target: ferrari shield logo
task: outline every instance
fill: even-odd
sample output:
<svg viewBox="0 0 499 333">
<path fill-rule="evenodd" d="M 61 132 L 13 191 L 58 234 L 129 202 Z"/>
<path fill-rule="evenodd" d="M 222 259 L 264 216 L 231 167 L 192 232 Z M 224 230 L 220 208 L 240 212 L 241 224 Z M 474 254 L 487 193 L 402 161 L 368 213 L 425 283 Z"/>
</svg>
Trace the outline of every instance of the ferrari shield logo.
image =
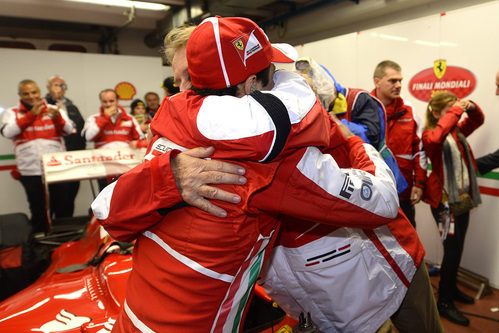
<svg viewBox="0 0 499 333">
<path fill-rule="evenodd" d="M 244 44 L 241 40 L 237 40 L 234 44 L 238 50 L 242 51 L 243 49 L 244 51 Z"/>
<path fill-rule="evenodd" d="M 434 62 L 434 70 L 435 76 L 439 79 L 441 79 L 444 75 L 446 71 L 446 60 L 440 59 L 435 61 Z"/>
<path fill-rule="evenodd" d="M 251 33 L 241 36 L 236 39 L 232 42 L 244 65 L 246 67 L 246 62 L 250 57 L 254 55 L 258 52 L 264 48 L 262 46 L 254 34 L 254 29 Z"/>
</svg>

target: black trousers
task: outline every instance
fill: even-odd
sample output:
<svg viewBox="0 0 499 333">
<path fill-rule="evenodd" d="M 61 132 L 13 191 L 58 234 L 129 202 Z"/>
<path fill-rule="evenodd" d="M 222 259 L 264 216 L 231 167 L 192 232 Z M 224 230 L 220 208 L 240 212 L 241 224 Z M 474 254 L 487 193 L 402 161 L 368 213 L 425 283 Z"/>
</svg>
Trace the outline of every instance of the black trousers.
<svg viewBox="0 0 499 333">
<path fill-rule="evenodd" d="M 33 232 L 44 232 L 48 231 L 48 219 L 46 211 L 46 200 L 44 187 L 41 176 L 21 176 L 19 180 L 20 180 L 24 188 L 28 200 L 31 217 L 31 223 L 33 228 Z M 71 217 L 74 206 L 70 204 L 70 197 L 69 197 L 66 183 L 49 184 L 50 213 L 52 218 Z"/>
<path fill-rule="evenodd" d="M 457 288 L 456 279 L 457 281 L 457 274 L 462 256 L 465 238 L 469 223 L 469 212 L 468 212 L 454 218 L 454 234 L 448 234 L 443 244 L 444 250 L 444 255 L 442 261 L 440 270 L 439 297 L 439 301 L 452 301 L 452 300 Z M 444 205 L 440 204 L 439 208 L 431 208 L 432 213 L 436 221 L 438 221 L 438 210 Z"/>
<path fill-rule="evenodd" d="M 400 200 L 400 207 L 409 220 L 413 227 L 416 228 L 415 215 L 415 209 L 414 205 L 411 204 L 411 200 Z"/>
<path fill-rule="evenodd" d="M 66 210 L 62 212 L 65 216 L 56 216 L 58 217 L 62 217 L 73 216 L 74 212 L 74 202 L 78 192 L 80 186 L 80 182 L 78 181 L 74 181 L 76 182 L 70 182 L 62 183 L 60 184 L 64 186 L 67 197 L 67 208 Z"/>
</svg>

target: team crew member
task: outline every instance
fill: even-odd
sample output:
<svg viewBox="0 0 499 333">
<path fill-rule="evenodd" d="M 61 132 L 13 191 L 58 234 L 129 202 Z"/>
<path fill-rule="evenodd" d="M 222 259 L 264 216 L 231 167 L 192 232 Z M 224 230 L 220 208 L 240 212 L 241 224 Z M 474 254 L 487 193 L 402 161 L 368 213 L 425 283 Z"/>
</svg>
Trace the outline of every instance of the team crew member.
<svg viewBox="0 0 499 333">
<path fill-rule="evenodd" d="M 160 106 L 160 99 L 158 94 L 154 92 L 147 92 L 144 97 L 144 99 L 146 103 L 146 110 L 150 117 L 153 118 L 158 110 Z"/>
<path fill-rule="evenodd" d="M 18 86 L 18 93 L 20 97 L 19 105 L 8 109 L 4 114 L 0 128 L 1 135 L 14 141 L 17 169 L 20 175 L 20 180 L 25 190 L 28 199 L 31 216 L 31 222 L 34 232 L 47 231 L 48 224 L 45 206 L 44 189 L 41 176 L 42 172 L 41 161 L 41 155 L 46 153 L 66 151 L 62 137 L 63 135 L 72 133 L 73 129 L 65 111 L 57 106 L 49 104 L 40 97 L 40 90 L 37 84 L 31 80 L 22 80 Z M 49 188 L 51 208 L 55 217 L 66 217 L 62 212 L 65 207 L 60 207 L 65 203 L 64 198 L 65 194 L 59 184 L 51 184 Z"/>
<path fill-rule="evenodd" d="M 356 135 L 362 138 L 364 142 L 368 143 L 378 150 L 394 175 L 396 182 L 398 194 L 401 193 L 408 187 L 404 177 L 400 171 L 393 155 L 386 145 L 386 112 L 382 103 L 368 92 L 364 90 L 356 88 L 345 88 L 340 85 L 326 68 L 318 64 L 313 59 L 304 57 L 297 60 L 295 67 L 298 72 L 306 75 L 310 78 L 325 109 L 332 113 L 337 117 Z"/>
<path fill-rule="evenodd" d="M 134 117 L 128 114 L 122 107 L 118 105 L 118 95 L 113 89 L 106 89 L 100 92 L 99 96 L 101 103 L 100 112 L 89 117 L 86 121 L 81 135 L 89 142 L 95 142 L 95 149 L 102 149 L 128 147 L 136 148 L 137 140 L 145 138 L 138 123 Z M 99 185 L 101 189 L 105 187 L 106 183 L 105 179 L 99 179 Z"/>
<path fill-rule="evenodd" d="M 164 90 L 165 96 L 171 96 L 179 92 L 179 87 L 175 84 L 174 77 L 172 76 L 165 78 L 161 85 L 161 86 Z"/>
<path fill-rule="evenodd" d="M 418 126 L 414 118 L 412 107 L 405 104 L 400 95 L 402 77 L 401 68 L 397 63 L 387 60 L 378 64 L 375 69 L 373 76 L 375 87 L 371 94 L 376 97 L 384 104 L 387 114 L 388 127 L 387 132 L 387 146 L 394 154 L 399 168 L 409 186 L 400 195 L 400 206 L 405 214 L 409 219 L 414 227 L 416 226 L 415 219 L 415 205 L 421 200 L 426 181 L 426 157 L 422 148 L 422 143 L 417 133 Z"/>
<path fill-rule="evenodd" d="M 116 331 L 129 331 L 139 326 L 157 331 L 181 330 L 187 332 L 211 329 L 216 332 L 238 330 L 253 285 L 279 224 L 275 216 L 264 211 L 279 212 L 334 224 L 344 223 L 345 217 L 357 210 L 364 212 L 362 218 L 351 220 L 352 226 L 377 226 L 385 223 L 397 214 L 396 192 L 391 174 L 372 147 L 364 146 L 360 138 L 352 137 L 347 142 L 337 126 L 322 108 L 304 79 L 288 71 L 274 74 L 275 89 L 269 94 L 254 92 L 272 83 L 273 66 L 268 67 L 275 54 L 262 30 L 249 20 L 240 18 L 209 18 L 195 30 L 187 47 L 189 67 L 193 85 L 200 88 L 223 89 L 229 87 L 238 98 L 229 96 L 203 96 L 189 91 L 166 99 L 152 123 L 152 130 L 157 136 L 147 157 L 152 160 L 139 166 L 105 189 L 91 206 L 110 234 L 122 240 L 138 237 L 134 255 L 134 269 L 128 283 L 126 303 L 115 327 Z M 213 143 L 216 149 L 214 158 L 236 158 L 246 167 L 249 186 L 233 188 L 244 200 L 239 206 L 224 205 L 230 220 L 221 220 L 189 206 L 167 212 L 171 178 L 164 179 L 162 170 L 168 168 L 172 150 L 161 156 L 169 147 L 191 147 Z M 328 146 L 330 141 L 345 143 L 360 164 L 376 173 L 376 177 L 360 170 L 341 170 L 331 157 L 308 145 Z M 276 96 L 285 104 L 291 121 L 288 140 L 281 141 L 281 134 L 264 106 L 270 100 L 275 108 L 281 108 Z M 345 178 L 353 180 L 348 189 L 352 200 L 346 200 L 338 195 Z M 124 197 L 131 187 L 143 194 L 133 205 Z M 359 199 L 363 182 L 368 182 L 373 201 Z M 215 43 L 216 36 L 220 38 L 223 57 L 221 62 Z M 370 148 L 377 157 L 371 161 L 365 152 Z M 272 193 L 259 192 L 272 184 Z M 218 66 L 224 62 L 227 75 Z M 303 201 L 304 192 L 310 200 Z M 280 61 L 283 53 L 277 52 Z M 207 70 L 206 63 L 213 65 Z"/>
<path fill-rule="evenodd" d="M 79 110 L 66 95 L 67 85 L 64 79 L 60 76 L 55 75 L 49 78 L 47 85 L 48 92 L 45 98 L 49 104 L 60 105 L 66 110 L 68 117 L 72 122 L 74 128 L 72 134 L 63 136 L 67 151 L 82 150 L 86 148 L 86 140 L 80 135 L 83 128 L 85 121 L 81 115 Z M 74 210 L 74 202 L 79 189 L 80 184 L 79 180 L 74 182 L 65 182 L 66 199 L 66 204 L 62 205 L 67 208 L 66 216 L 73 216 Z"/>
<path fill-rule="evenodd" d="M 464 243 L 469 221 L 470 210 L 482 203 L 476 177 L 476 166 L 472 150 L 466 139 L 470 135 L 484 123 L 484 115 L 480 107 L 474 102 L 467 100 L 458 101 L 457 96 L 447 91 L 440 91 L 433 95 L 428 105 L 426 113 L 426 124 L 423 134 L 424 146 L 431 160 L 433 168 L 428 180 L 428 184 L 425 194 L 425 201 L 431 205 L 432 213 L 440 229 L 444 231 L 442 236 L 443 240 L 444 255 L 441 264 L 437 306 L 440 314 L 455 323 L 465 326 L 469 325 L 469 320 L 454 306 L 454 301 L 470 304 L 474 303 L 473 298 L 463 293 L 457 286 L 457 275 L 464 247 Z M 469 206 L 460 212 L 453 210 L 452 205 L 463 203 L 468 202 Z M 462 117 L 465 112 L 468 117 Z"/>
</svg>

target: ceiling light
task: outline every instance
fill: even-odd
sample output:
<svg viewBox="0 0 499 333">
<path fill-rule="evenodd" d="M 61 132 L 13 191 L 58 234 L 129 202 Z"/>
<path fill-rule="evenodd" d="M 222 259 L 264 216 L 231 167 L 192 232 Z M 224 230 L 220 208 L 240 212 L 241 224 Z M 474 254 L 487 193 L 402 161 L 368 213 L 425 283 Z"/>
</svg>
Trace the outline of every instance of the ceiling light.
<svg viewBox="0 0 499 333">
<path fill-rule="evenodd" d="M 458 44 L 452 42 L 448 42 L 442 41 L 441 43 L 440 41 L 440 46 L 455 47 L 459 46 L 458 45 Z"/>
<path fill-rule="evenodd" d="M 427 41 L 421 40 L 415 40 L 414 43 L 421 45 L 433 47 L 439 47 L 439 43 Z"/>
<path fill-rule="evenodd" d="M 384 34 L 380 34 L 379 37 L 382 38 L 391 40 L 402 41 L 408 41 L 408 38 L 397 36 Z"/>
<path fill-rule="evenodd" d="M 134 7 L 138 9 L 152 10 L 161 11 L 165 11 L 170 9 L 170 6 L 165 5 L 156 3 L 148 2 L 137 1 L 123 0 L 65 0 L 67 1 L 84 3 L 109 6 L 125 7 L 129 8 Z"/>
</svg>

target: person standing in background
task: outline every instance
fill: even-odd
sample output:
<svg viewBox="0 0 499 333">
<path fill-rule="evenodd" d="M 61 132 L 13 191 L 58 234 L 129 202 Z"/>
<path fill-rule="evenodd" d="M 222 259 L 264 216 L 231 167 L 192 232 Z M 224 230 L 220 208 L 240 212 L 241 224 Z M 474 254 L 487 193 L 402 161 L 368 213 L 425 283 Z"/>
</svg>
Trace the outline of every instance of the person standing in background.
<svg viewBox="0 0 499 333">
<path fill-rule="evenodd" d="M 146 137 L 149 131 L 149 126 L 151 119 L 149 115 L 147 114 L 145 105 L 143 101 L 139 99 L 132 100 L 130 107 L 130 111 L 131 115 L 135 117 L 135 118 L 139 124 L 141 129 Z M 147 148 L 147 138 L 145 137 L 137 141 L 137 148 Z"/>
<path fill-rule="evenodd" d="M 149 115 L 152 119 L 158 110 L 160 105 L 160 99 L 158 94 L 154 92 L 147 92 L 144 97 L 144 98 L 146 105 L 146 110 Z"/>
<path fill-rule="evenodd" d="M 179 92 L 180 91 L 178 86 L 175 84 L 173 75 L 169 77 L 165 78 L 161 86 L 164 90 L 165 91 L 165 95 L 166 97 L 171 96 Z"/>
<path fill-rule="evenodd" d="M 417 134 L 417 124 L 414 118 L 412 107 L 406 105 L 400 95 L 402 77 L 400 65 L 390 60 L 386 60 L 381 62 L 376 66 L 373 77 L 375 89 L 371 91 L 371 94 L 379 99 L 385 107 L 387 114 L 388 127 L 386 141 L 388 147 L 393 153 L 399 168 L 405 178 L 408 185 L 407 189 L 399 195 L 400 205 L 404 213 L 409 219 L 412 225 L 416 228 L 415 215 L 415 209 L 414 205 L 420 201 L 426 184 L 426 157 L 422 148 L 421 141 Z"/>
<path fill-rule="evenodd" d="M 78 108 L 74 105 L 72 101 L 65 96 L 66 91 L 68 87 L 65 81 L 61 76 L 56 75 L 49 78 L 47 84 L 47 88 L 48 92 L 45 97 L 46 101 L 50 104 L 57 105 L 65 109 L 70 120 L 73 126 L 73 132 L 70 134 L 63 137 L 67 151 L 82 150 L 86 149 L 86 140 L 80 135 L 85 122 Z M 66 205 L 68 216 L 73 216 L 74 212 L 74 201 L 79 190 L 80 182 L 78 181 L 62 183 L 64 184 L 67 197 L 67 205 Z"/>
<path fill-rule="evenodd" d="M 476 159 L 477 168 L 481 175 L 485 174 L 498 167 L 499 167 L 499 150 L 498 148 L 495 152 L 491 153 L 488 154 Z M 499 96 L 499 70 L 496 74 L 496 96 Z"/>
<path fill-rule="evenodd" d="M 128 147 L 136 148 L 137 140 L 143 139 L 144 135 L 141 130 L 139 124 L 134 117 L 128 114 L 122 107 L 118 105 L 118 94 L 112 89 L 104 89 L 99 94 L 99 98 L 101 102 L 100 112 L 87 118 L 81 135 L 89 142 L 94 141 L 96 149 L 104 149 Z M 107 180 L 104 178 L 98 180 L 100 191 L 107 185 Z"/>
<path fill-rule="evenodd" d="M 19 105 L 11 108 L 6 111 L 0 124 L 0 134 L 6 138 L 13 140 L 15 146 L 14 150 L 16 157 L 17 169 L 20 174 L 19 178 L 25 190 L 29 204 L 33 232 L 46 232 L 48 228 L 48 218 L 46 212 L 45 190 L 42 181 L 42 176 L 41 154 L 65 151 L 62 136 L 72 133 L 73 127 L 67 116 L 66 111 L 58 106 L 49 104 L 40 96 L 40 90 L 37 84 L 32 80 L 27 79 L 20 82 L 18 86 L 18 92 L 20 99 Z M 66 204 L 64 188 L 59 184 L 50 184 L 49 189 L 51 214 L 58 218 L 67 216 Z"/>
<path fill-rule="evenodd" d="M 454 94 L 446 91 L 440 91 L 433 95 L 428 105 L 426 113 L 426 124 L 422 135 L 424 148 L 427 152 L 432 164 L 432 171 L 428 179 L 428 184 L 425 191 L 424 200 L 431 205 L 431 211 L 437 223 L 441 226 L 444 251 L 440 272 L 437 307 L 440 315 L 459 325 L 468 326 L 470 321 L 454 305 L 454 300 L 468 304 L 474 304 L 473 298 L 465 294 L 457 288 L 456 280 L 464 246 L 464 242 L 469 222 L 469 211 L 480 204 L 481 200 L 476 177 L 476 167 L 474 157 L 466 138 L 484 123 L 484 115 L 481 109 L 475 103 L 468 100 L 458 100 Z M 456 205 L 467 203 L 469 203 L 465 209 L 455 209 Z M 460 120 L 465 112 L 467 116 Z"/>
</svg>

